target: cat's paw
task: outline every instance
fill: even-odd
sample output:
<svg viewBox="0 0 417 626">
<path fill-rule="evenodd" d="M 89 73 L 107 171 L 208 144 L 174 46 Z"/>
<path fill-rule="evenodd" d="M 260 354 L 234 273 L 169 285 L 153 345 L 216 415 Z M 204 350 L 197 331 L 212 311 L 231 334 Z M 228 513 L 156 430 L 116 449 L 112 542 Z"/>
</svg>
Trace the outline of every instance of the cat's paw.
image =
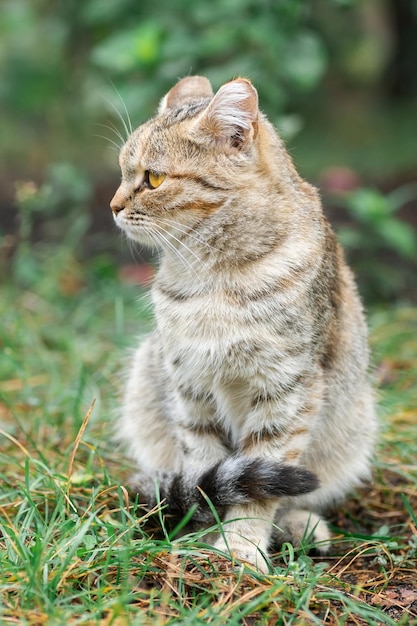
<svg viewBox="0 0 417 626">
<path fill-rule="evenodd" d="M 248 564 L 263 573 L 268 573 L 269 569 L 268 561 L 263 557 L 267 555 L 267 546 L 262 542 L 255 543 L 243 538 L 239 536 L 230 536 L 230 533 L 226 533 L 225 538 L 223 537 L 218 538 L 214 544 L 215 548 L 231 556 L 233 560 L 235 560 Z"/>
<path fill-rule="evenodd" d="M 326 554 L 329 550 L 331 543 L 331 536 L 326 522 L 317 514 L 310 511 L 298 509 L 293 509 L 279 513 L 276 519 L 276 527 L 273 533 L 273 542 L 281 544 L 287 541 L 292 543 L 296 546 L 303 544 L 306 546 L 311 546 L 311 550 L 321 555 Z"/>
</svg>

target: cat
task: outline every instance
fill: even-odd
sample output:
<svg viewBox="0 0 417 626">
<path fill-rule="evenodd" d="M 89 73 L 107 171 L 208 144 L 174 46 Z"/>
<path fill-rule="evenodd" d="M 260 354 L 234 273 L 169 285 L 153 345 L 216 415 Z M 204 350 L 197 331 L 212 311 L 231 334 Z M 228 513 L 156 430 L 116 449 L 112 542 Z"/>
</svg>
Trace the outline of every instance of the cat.
<svg viewBox="0 0 417 626">
<path fill-rule="evenodd" d="M 160 265 L 151 290 L 157 328 L 136 350 L 129 373 L 122 410 L 117 426 L 118 435 L 137 464 L 137 489 L 151 506 L 158 498 L 166 503 L 168 513 L 181 519 L 194 504 L 193 523 L 198 527 L 214 524 L 213 506 L 222 520 L 223 531 L 211 539 L 215 547 L 266 572 L 268 568 L 268 548 L 288 540 L 296 544 L 309 537 L 323 553 L 329 547 L 330 533 L 321 513 L 370 476 L 370 467 L 377 430 L 374 396 L 368 373 L 367 327 L 355 284 L 340 247 L 322 211 L 318 191 L 300 178 L 277 132 L 258 108 L 258 93 L 250 81 L 239 77 L 221 86 L 215 95 L 207 78 L 192 75 L 179 81 L 161 101 L 157 115 L 134 131 L 120 151 L 122 181 L 111 202 L 115 222 L 130 239 L 157 248 L 161 253 Z"/>
</svg>

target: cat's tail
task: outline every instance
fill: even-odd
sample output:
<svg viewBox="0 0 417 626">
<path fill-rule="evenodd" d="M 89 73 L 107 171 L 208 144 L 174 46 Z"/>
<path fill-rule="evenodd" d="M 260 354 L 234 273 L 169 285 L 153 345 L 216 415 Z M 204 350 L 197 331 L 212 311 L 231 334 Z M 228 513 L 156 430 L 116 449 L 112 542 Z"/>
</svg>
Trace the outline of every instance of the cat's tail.
<svg viewBox="0 0 417 626">
<path fill-rule="evenodd" d="M 282 496 L 296 496 L 308 493 L 319 487 L 319 481 L 313 473 L 304 468 L 263 459 L 252 459 L 242 456 L 233 456 L 219 462 L 199 475 L 174 474 L 159 483 L 159 499 L 167 505 L 167 513 L 176 520 L 183 518 L 192 507 L 196 507 L 193 519 L 204 524 L 213 522 L 212 506 L 221 514 L 225 507 L 268 499 L 276 499 Z"/>
</svg>

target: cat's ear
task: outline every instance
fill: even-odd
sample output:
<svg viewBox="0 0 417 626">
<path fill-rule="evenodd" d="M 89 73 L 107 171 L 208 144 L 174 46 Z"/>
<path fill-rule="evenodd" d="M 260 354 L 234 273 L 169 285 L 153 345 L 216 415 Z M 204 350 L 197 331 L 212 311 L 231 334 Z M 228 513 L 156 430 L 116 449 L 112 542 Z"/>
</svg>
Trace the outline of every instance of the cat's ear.
<svg viewBox="0 0 417 626">
<path fill-rule="evenodd" d="M 258 95 L 256 90 L 248 79 L 238 78 L 223 85 L 218 91 L 205 111 L 198 119 L 197 124 L 200 130 L 207 134 L 218 143 L 236 148 L 241 148 L 256 137 L 258 130 Z"/>
<path fill-rule="evenodd" d="M 200 76 L 190 76 L 182 79 L 167 93 L 161 101 L 159 106 L 158 113 L 160 114 L 169 109 L 173 109 L 177 108 L 187 101 L 202 98 L 211 98 L 213 95 L 213 91 L 210 83 L 207 78 Z"/>
</svg>

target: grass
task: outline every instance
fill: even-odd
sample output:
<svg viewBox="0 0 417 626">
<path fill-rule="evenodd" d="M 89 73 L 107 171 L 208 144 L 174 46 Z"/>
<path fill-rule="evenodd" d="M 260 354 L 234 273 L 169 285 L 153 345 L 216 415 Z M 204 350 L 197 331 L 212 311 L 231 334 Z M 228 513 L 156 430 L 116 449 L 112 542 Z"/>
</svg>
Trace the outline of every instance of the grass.
<svg viewBox="0 0 417 626">
<path fill-rule="evenodd" d="M 69 251 L 48 249 L 33 263 L 30 282 L 14 285 L 7 279 L 0 290 L 0 550 L 0 624 L 44 625 L 82 625 L 242 624 L 281 625 L 326 624 L 412 624 L 417 618 L 417 593 L 414 575 L 417 567 L 417 310 L 409 309 L 374 313 L 371 317 L 373 346 L 380 397 L 382 427 L 373 484 L 352 497 L 330 517 L 334 533 L 333 554 L 325 559 L 312 558 L 288 545 L 271 560 L 271 573 L 265 576 L 208 549 L 197 534 L 177 538 L 156 530 L 155 518 L 129 499 L 125 486 L 131 468 L 111 441 L 112 419 L 122 378 L 124 354 L 133 337 L 146 331 L 151 322 L 146 307 L 137 302 L 138 288 L 120 281 L 104 257 L 84 266 L 76 262 Z"/>
</svg>

